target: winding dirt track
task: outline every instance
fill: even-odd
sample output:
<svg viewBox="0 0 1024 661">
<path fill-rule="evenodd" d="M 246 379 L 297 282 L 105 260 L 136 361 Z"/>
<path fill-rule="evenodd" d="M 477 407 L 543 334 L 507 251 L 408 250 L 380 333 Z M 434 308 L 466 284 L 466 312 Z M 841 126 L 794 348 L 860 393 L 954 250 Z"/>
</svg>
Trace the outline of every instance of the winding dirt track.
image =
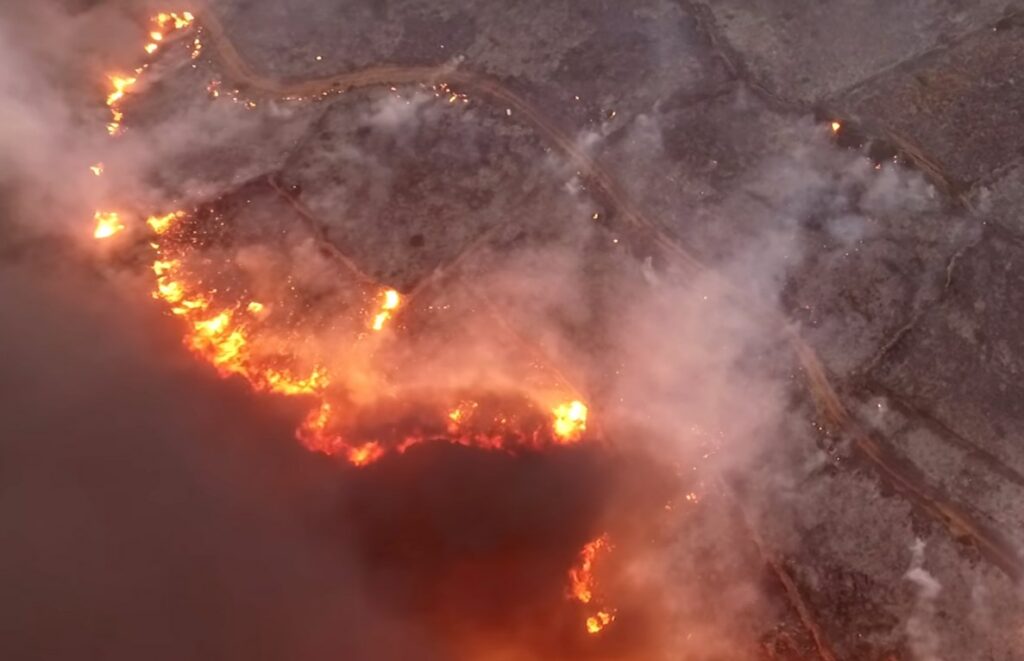
<svg viewBox="0 0 1024 661">
<path fill-rule="evenodd" d="M 914 468 L 897 459 L 882 443 L 859 425 L 840 400 L 817 353 L 798 334 L 794 325 L 779 312 L 747 297 L 740 288 L 711 271 L 698 258 L 662 229 L 661 225 L 640 212 L 610 174 L 577 147 L 576 142 L 522 98 L 494 78 L 451 66 L 376 66 L 326 77 L 292 82 L 275 80 L 254 70 L 238 52 L 216 14 L 204 1 L 199 0 L 197 12 L 202 27 L 213 46 L 225 79 L 246 86 L 247 90 L 273 97 L 311 97 L 361 88 L 392 85 L 449 83 L 454 89 L 469 91 L 502 107 L 511 109 L 518 120 L 527 122 L 590 183 L 591 188 L 630 229 L 652 239 L 672 257 L 675 265 L 685 273 L 714 278 L 753 310 L 760 311 L 767 323 L 774 325 L 786 334 L 802 367 L 820 416 L 832 430 L 849 438 L 859 458 L 874 468 L 881 477 L 947 530 L 956 539 L 974 546 L 981 554 L 1016 581 L 1024 575 L 1024 566 L 1012 546 L 997 533 L 981 523 L 965 508 L 953 502 L 927 483 Z"/>
</svg>

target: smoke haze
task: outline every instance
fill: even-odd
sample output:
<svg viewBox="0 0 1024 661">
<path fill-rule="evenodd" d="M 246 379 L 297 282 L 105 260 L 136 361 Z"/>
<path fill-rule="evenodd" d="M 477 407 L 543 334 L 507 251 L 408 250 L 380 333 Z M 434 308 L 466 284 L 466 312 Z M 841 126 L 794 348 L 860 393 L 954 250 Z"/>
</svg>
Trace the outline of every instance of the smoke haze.
<svg viewBox="0 0 1024 661">
<path fill-rule="evenodd" d="M 796 117 L 731 185 L 731 195 L 702 202 L 701 217 L 744 228 L 703 256 L 709 269 L 688 272 L 663 249 L 632 238 L 620 211 L 585 186 L 564 159 L 509 111 L 474 100 L 464 108 L 422 86 L 356 91 L 318 104 L 208 103 L 209 69 L 192 70 L 186 54 L 174 53 L 153 68 L 132 104 L 137 123 L 115 142 L 106 137 L 103 75 L 137 56 L 139 23 L 149 5 L 16 3 L 0 11 L 0 204 L 2 241 L 0 341 L 4 343 L 0 520 L 7 522 L 0 550 L 0 635 L 11 659 L 314 659 L 587 658 L 704 660 L 758 658 L 758 637 L 779 621 L 792 622 L 753 529 L 773 505 L 799 509 L 801 480 L 829 462 L 814 444 L 810 411 L 778 313 L 798 308 L 791 276 L 808 263 L 807 226 L 841 252 L 878 237 L 877 216 L 940 212 L 922 176 L 889 167 L 880 176 L 860 154 L 835 149 L 826 128 Z M 359 469 L 303 448 L 293 437 L 311 402 L 253 393 L 241 377 L 222 379 L 181 346 L 181 327 L 148 296 L 152 285 L 140 231 L 118 252 L 91 240 L 92 212 L 113 206 L 133 219 L 177 208 L 193 209 L 212 229 L 196 230 L 195 274 L 222 291 L 245 288 L 289 320 L 269 343 L 290 346 L 302 368 L 323 364 L 343 382 L 351 431 L 401 436 L 447 393 L 516 393 L 546 404 L 569 389 L 591 405 L 593 443 L 513 455 L 433 442 Z M 611 125 L 573 135 L 639 202 L 664 198 L 639 158 L 664 154 L 672 129 L 657 109 L 631 118 L 622 141 Z M 429 281 L 432 297 L 414 307 L 402 341 L 373 343 L 360 336 L 367 288 L 325 245 L 342 246 L 366 278 L 408 290 Z M 566 599 L 566 574 L 584 543 L 607 531 L 616 545 L 600 581 L 618 615 L 600 639 L 582 630 L 584 610 Z M 906 578 L 919 586 L 921 611 L 902 625 L 921 659 L 935 658 L 924 628 L 933 580 L 917 563 Z M 848 331 L 807 319 L 810 335 L 843 339 Z M 108 173 L 96 179 L 87 167 L 101 160 Z M 780 534 L 777 547 L 801 543 Z"/>
</svg>

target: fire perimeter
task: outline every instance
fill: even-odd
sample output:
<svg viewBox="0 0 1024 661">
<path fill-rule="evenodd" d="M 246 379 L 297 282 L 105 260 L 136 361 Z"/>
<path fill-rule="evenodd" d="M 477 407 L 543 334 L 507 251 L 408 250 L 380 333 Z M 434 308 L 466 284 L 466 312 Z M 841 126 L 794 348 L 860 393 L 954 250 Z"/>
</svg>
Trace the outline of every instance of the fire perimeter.
<svg viewBox="0 0 1024 661">
<path fill-rule="evenodd" d="M 510 451 L 581 442 L 587 429 L 588 408 L 581 400 L 570 398 L 547 405 L 548 421 L 543 424 L 535 412 L 545 409 L 542 403 L 525 412 L 505 412 L 472 399 L 460 398 L 445 409 L 437 411 L 432 421 L 390 445 L 373 438 L 348 438 L 337 428 L 338 407 L 346 404 L 333 387 L 332 375 L 322 363 L 307 364 L 309 360 L 292 354 L 276 334 L 272 306 L 245 294 L 229 296 L 207 283 L 190 268 L 197 218 L 184 209 L 149 216 L 140 231 L 148 232 L 153 255 L 154 298 L 165 304 L 170 313 L 182 320 L 185 330 L 184 343 L 192 352 L 216 368 L 220 376 L 241 376 L 255 391 L 305 398 L 314 403 L 295 435 L 310 450 L 343 457 L 354 466 L 366 466 L 391 450 L 400 452 L 425 441 L 438 440 L 485 449 Z M 142 47 L 148 60 L 128 73 L 109 74 L 106 104 L 111 114 L 106 130 L 113 138 L 124 132 L 123 103 L 149 68 L 151 60 L 163 47 L 192 33 L 188 46 L 193 60 L 199 57 L 203 48 L 200 29 L 192 12 L 162 12 L 152 17 L 148 42 Z M 594 558 L 612 549 L 607 533 L 586 544 L 580 552 L 579 564 L 569 571 L 571 598 L 587 607 L 595 606 Z M 366 306 L 365 330 L 369 333 L 395 332 L 392 327 L 403 306 L 402 294 L 393 288 L 380 286 Z M 119 211 L 96 210 L 93 238 L 108 241 L 131 226 Z M 597 634 L 615 619 L 614 609 L 599 607 L 584 622 L 588 633 Z M 434 94 L 450 103 L 464 98 L 441 83 Z M 104 164 L 98 163 L 89 168 L 97 176 L 104 176 Z"/>
</svg>

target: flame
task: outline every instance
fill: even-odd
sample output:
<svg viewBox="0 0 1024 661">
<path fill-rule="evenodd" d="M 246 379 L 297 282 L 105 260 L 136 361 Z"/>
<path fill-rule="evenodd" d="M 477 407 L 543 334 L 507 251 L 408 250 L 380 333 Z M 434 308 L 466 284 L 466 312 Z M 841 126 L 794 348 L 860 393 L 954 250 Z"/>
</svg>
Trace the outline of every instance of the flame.
<svg viewBox="0 0 1024 661">
<path fill-rule="evenodd" d="M 104 171 L 104 163 L 100 162 L 93 165 L 89 166 L 90 171 L 96 176 L 101 176 Z"/>
<path fill-rule="evenodd" d="M 343 457 L 356 466 L 370 465 L 389 450 L 403 451 L 421 442 L 436 439 L 473 447 L 509 451 L 578 441 L 586 427 L 587 406 L 576 400 L 557 406 L 551 424 L 533 414 L 481 413 L 477 401 L 463 400 L 449 410 L 440 407 L 435 417 L 424 423 L 426 428 L 399 439 L 348 439 L 342 434 L 327 371 L 315 363 L 306 362 L 287 349 L 281 349 L 272 324 L 281 320 L 262 302 L 252 299 L 246 290 L 232 287 L 219 291 L 190 270 L 189 252 L 194 244 L 189 232 L 181 229 L 189 214 L 181 210 L 148 216 L 145 224 L 158 237 L 149 244 L 156 253 L 151 265 L 155 279 L 152 296 L 167 306 L 168 311 L 183 322 L 185 346 L 224 376 L 242 376 L 257 391 L 312 398 L 313 405 L 295 434 L 309 449 Z M 106 101 L 111 113 L 108 132 L 118 134 L 125 116 L 121 106 L 149 65 L 145 63 L 128 75 L 110 74 Z M 144 49 L 151 55 L 168 42 L 171 31 L 189 29 L 196 18 L 189 12 L 163 12 L 156 15 Z M 372 330 L 379 333 L 395 317 L 404 300 L 394 288 L 381 288 L 369 324 Z M 115 212 L 97 212 L 95 236 L 103 239 L 125 229 Z M 466 97 L 441 83 L 434 89 L 439 98 L 466 102 Z M 197 57 L 203 46 L 197 33 L 191 41 L 192 57 Z M 219 95 L 220 81 L 215 79 L 206 88 L 213 98 Z M 91 168 L 98 176 L 102 171 L 102 163 Z M 228 94 L 239 103 L 237 89 Z"/>
<path fill-rule="evenodd" d="M 585 545 L 581 551 L 578 566 L 569 570 L 571 595 L 581 603 L 588 604 L 592 600 L 594 580 L 593 571 L 593 562 L 601 550 L 611 550 L 608 534 L 603 534 Z"/>
<path fill-rule="evenodd" d="M 594 564 L 597 557 L 601 552 L 610 552 L 612 548 L 608 534 L 604 534 L 585 544 L 580 552 L 578 564 L 569 570 L 569 583 L 570 596 L 581 604 L 588 605 L 594 601 L 594 593 L 596 580 L 594 574 Z M 594 615 L 587 618 L 585 624 L 588 633 L 596 634 L 614 620 L 614 610 L 600 609 Z"/>
<path fill-rule="evenodd" d="M 185 11 L 181 13 L 169 12 L 161 12 L 154 17 L 154 21 L 160 28 L 164 28 L 173 24 L 173 28 L 179 30 L 189 27 L 195 19 L 194 15 L 190 11 Z"/>
<path fill-rule="evenodd" d="M 459 405 L 447 413 L 448 420 L 447 429 L 450 434 L 457 434 L 463 426 L 471 417 L 478 406 L 474 401 L 465 400 L 457 404 Z"/>
<path fill-rule="evenodd" d="M 176 211 L 160 216 L 150 216 L 146 221 L 147 225 L 157 234 L 163 234 L 167 232 L 175 222 L 185 216 L 185 211 Z"/>
<path fill-rule="evenodd" d="M 135 75 L 109 74 L 108 78 L 111 88 L 106 98 L 106 105 L 110 108 L 112 119 L 107 125 L 107 131 L 112 136 L 117 135 L 120 131 L 124 115 L 119 106 L 132 87 L 138 82 L 138 77 L 149 65 L 145 64 L 135 69 Z M 151 56 L 155 54 L 169 32 L 173 30 L 183 30 L 189 28 L 196 19 L 191 12 L 186 11 L 181 13 L 171 12 L 161 12 L 151 19 L 156 28 L 149 31 L 150 41 L 143 46 L 145 53 Z M 193 52 L 193 60 L 198 56 L 198 39 L 197 47 Z"/>
<path fill-rule="evenodd" d="M 842 126 L 840 122 L 838 121 L 833 120 L 830 124 L 831 131 L 835 134 L 836 133 L 838 133 Z"/>
<path fill-rule="evenodd" d="M 107 128 L 108 132 L 111 136 L 115 135 L 119 132 L 122 120 L 123 120 L 123 112 L 112 108 L 112 121 L 107 124 Z"/>
<path fill-rule="evenodd" d="M 383 450 L 378 442 L 368 442 L 357 447 L 349 449 L 347 456 L 349 461 L 354 465 L 358 467 L 364 466 L 375 461 L 383 455 Z"/>
<path fill-rule="evenodd" d="M 586 428 L 588 409 L 584 403 L 578 400 L 574 400 L 557 406 L 551 410 L 555 417 L 553 425 L 554 434 L 562 443 L 571 443 L 579 440 Z"/>
<path fill-rule="evenodd" d="M 109 107 L 113 107 L 124 98 L 130 88 L 137 83 L 138 78 L 133 76 L 109 75 L 108 77 L 112 90 L 107 97 L 106 103 Z"/>
<path fill-rule="evenodd" d="M 586 624 L 587 633 L 594 634 L 599 633 L 602 629 L 613 621 L 614 621 L 615 617 L 613 613 L 605 611 L 598 611 L 595 616 L 587 617 Z"/>
<path fill-rule="evenodd" d="M 314 367 L 308 377 L 300 377 L 289 371 L 263 363 L 251 350 L 251 335 L 253 331 L 253 313 L 264 310 L 261 303 L 251 301 L 243 308 L 239 306 L 215 307 L 211 294 L 193 287 L 184 276 L 181 260 L 160 254 L 151 266 L 156 278 L 156 287 L 152 295 L 167 304 L 173 314 L 183 317 L 189 324 L 185 344 L 196 353 L 217 367 L 222 375 L 241 375 L 257 390 L 288 395 L 312 395 L 321 393 L 329 382 L 326 372 L 322 367 Z M 171 215 L 176 219 L 183 217 L 184 212 L 175 212 Z"/>
<path fill-rule="evenodd" d="M 94 218 L 96 223 L 93 235 L 95 239 L 106 239 L 124 230 L 125 226 L 121 223 L 118 212 L 111 212 L 95 211 Z"/>
<path fill-rule="evenodd" d="M 400 306 L 400 295 L 395 289 L 387 289 L 382 292 L 383 299 L 380 305 L 379 310 L 374 316 L 371 326 L 374 331 L 378 331 L 382 330 L 387 321 L 391 319 L 395 310 Z"/>
</svg>

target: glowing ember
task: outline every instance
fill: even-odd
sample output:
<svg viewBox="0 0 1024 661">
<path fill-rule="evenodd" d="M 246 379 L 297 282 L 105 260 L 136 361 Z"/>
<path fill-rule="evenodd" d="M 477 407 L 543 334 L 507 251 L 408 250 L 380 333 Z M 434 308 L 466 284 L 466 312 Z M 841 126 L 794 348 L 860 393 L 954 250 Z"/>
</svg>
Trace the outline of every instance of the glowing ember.
<svg viewBox="0 0 1024 661">
<path fill-rule="evenodd" d="M 594 571 L 594 564 L 597 557 L 601 552 L 609 553 L 612 549 L 608 535 L 606 533 L 586 544 L 580 552 L 578 564 L 569 570 L 570 588 L 570 596 L 582 604 L 587 605 L 594 601 L 595 580 Z M 594 634 L 599 632 L 614 619 L 614 611 L 603 609 L 586 620 L 586 628 L 589 633 Z"/>
<path fill-rule="evenodd" d="M 374 316 L 371 326 L 374 331 L 378 331 L 382 330 L 387 321 L 391 319 L 395 310 L 400 306 L 400 297 L 398 292 L 393 289 L 386 289 L 382 295 L 383 299 L 380 305 L 379 310 Z"/>
<path fill-rule="evenodd" d="M 98 211 L 93 215 L 96 223 L 93 235 L 95 239 L 106 239 L 124 230 L 125 226 L 121 223 L 118 212 L 106 212 Z"/>
<path fill-rule="evenodd" d="M 588 409 L 583 402 L 576 400 L 558 405 L 552 411 L 555 417 L 553 428 L 555 436 L 563 443 L 570 443 L 579 440 L 586 428 Z"/>
</svg>

